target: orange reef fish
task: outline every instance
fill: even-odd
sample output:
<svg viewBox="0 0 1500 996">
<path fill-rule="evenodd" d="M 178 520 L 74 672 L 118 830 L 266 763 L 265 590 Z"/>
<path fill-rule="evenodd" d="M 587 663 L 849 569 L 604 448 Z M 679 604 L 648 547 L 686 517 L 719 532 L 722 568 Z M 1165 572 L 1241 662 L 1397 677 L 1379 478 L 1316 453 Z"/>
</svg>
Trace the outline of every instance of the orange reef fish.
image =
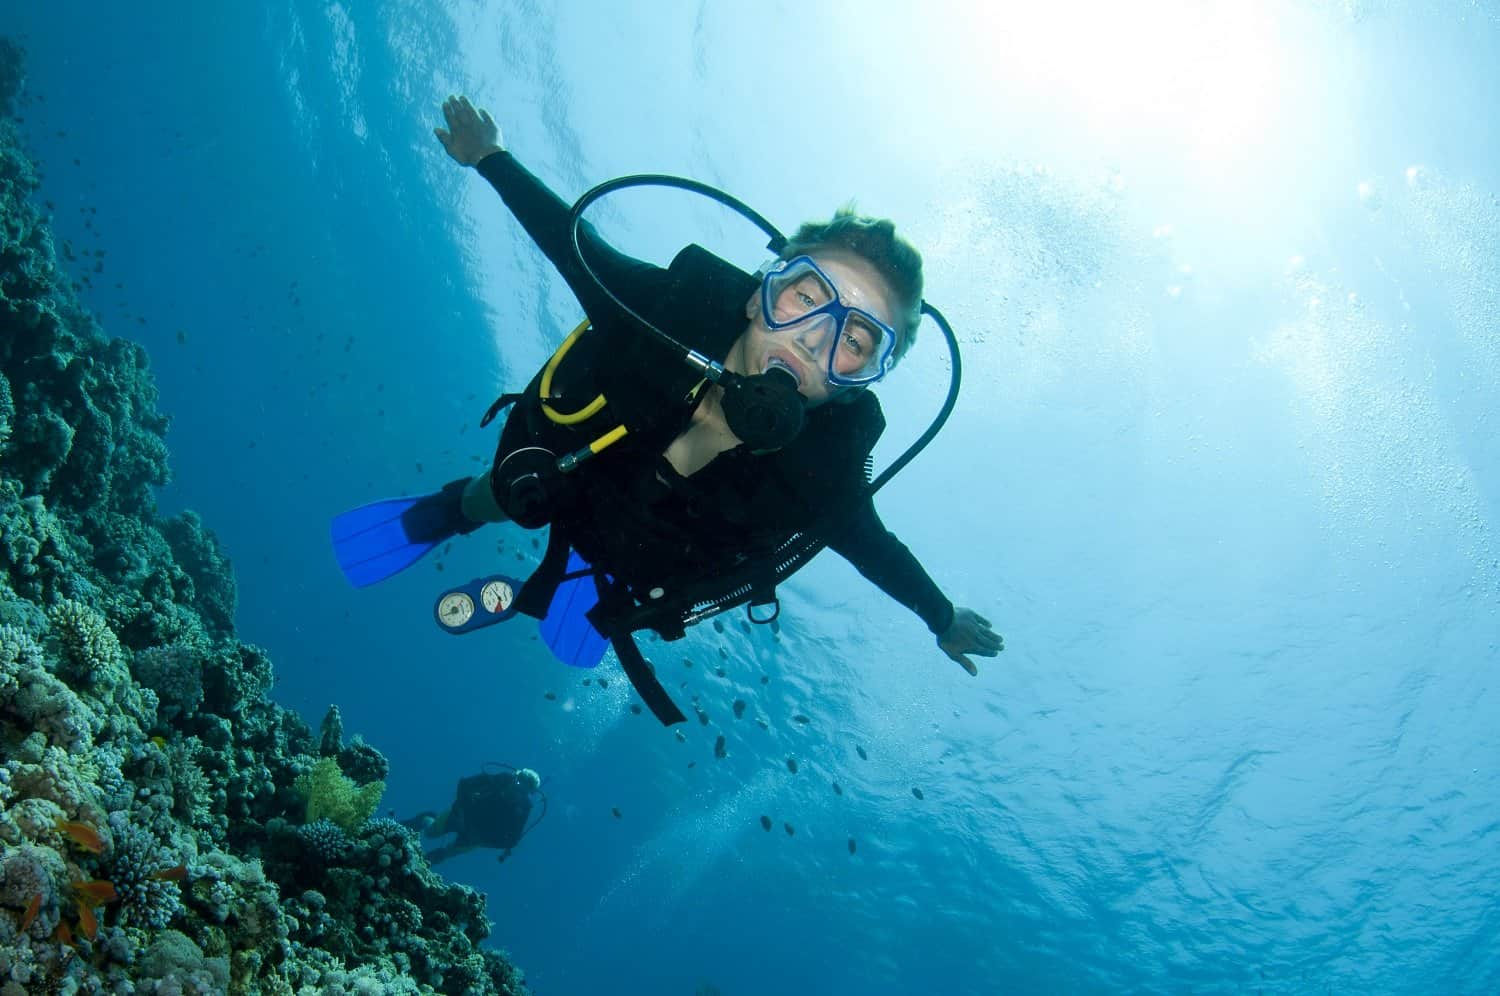
<svg viewBox="0 0 1500 996">
<path fill-rule="evenodd" d="M 183 881 L 187 875 L 187 869 L 185 865 L 181 864 L 169 868 L 161 869 L 151 873 L 150 877 L 157 880 L 172 881 Z"/>
<path fill-rule="evenodd" d="M 43 896 L 41 892 L 37 892 L 29 902 L 22 919 L 20 930 L 24 932 L 28 929 L 35 920 L 39 912 Z"/>
<path fill-rule="evenodd" d="M 76 895 L 87 900 L 96 905 L 113 901 L 118 897 L 112 882 L 105 880 L 87 880 L 74 883 L 72 887 Z"/>
<path fill-rule="evenodd" d="M 91 908 L 85 904 L 80 904 L 78 908 L 80 931 L 91 941 L 97 940 L 98 932 L 98 922 Z"/>
<path fill-rule="evenodd" d="M 94 854 L 101 854 L 104 848 L 104 842 L 97 830 L 83 822 L 63 820 L 59 818 L 54 821 L 54 828 L 64 834 L 81 848 Z"/>
</svg>

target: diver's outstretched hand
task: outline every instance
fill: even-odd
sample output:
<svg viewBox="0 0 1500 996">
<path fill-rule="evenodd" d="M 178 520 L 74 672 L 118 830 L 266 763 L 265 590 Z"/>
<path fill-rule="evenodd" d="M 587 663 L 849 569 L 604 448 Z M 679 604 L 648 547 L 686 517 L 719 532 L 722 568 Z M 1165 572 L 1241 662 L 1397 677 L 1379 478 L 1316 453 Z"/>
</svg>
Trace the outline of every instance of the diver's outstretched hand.
<svg viewBox="0 0 1500 996">
<path fill-rule="evenodd" d="M 977 666 L 969 659 L 968 654 L 986 657 L 994 657 L 1004 650 L 1004 639 L 992 630 L 990 622 L 972 610 L 965 608 L 956 608 L 952 622 L 947 631 L 938 637 L 938 645 L 948 657 L 958 663 L 971 675 L 977 675 Z"/>
<path fill-rule="evenodd" d="M 450 96 L 442 106 L 447 128 L 435 128 L 434 133 L 452 159 L 464 166 L 473 166 L 487 156 L 504 148 L 500 130 L 488 112 L 474 107 L 466 96 Z"/>
</svg>

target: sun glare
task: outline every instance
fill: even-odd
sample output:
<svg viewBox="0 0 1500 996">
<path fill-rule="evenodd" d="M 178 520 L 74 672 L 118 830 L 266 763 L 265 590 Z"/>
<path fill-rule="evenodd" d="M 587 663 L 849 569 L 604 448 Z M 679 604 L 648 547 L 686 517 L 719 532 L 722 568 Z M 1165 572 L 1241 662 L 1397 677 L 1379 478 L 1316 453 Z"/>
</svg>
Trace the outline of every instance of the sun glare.
<svg viewBox="0 0 1500 996">
<path fill-rule="evenodd" d="M 1094 139 L 1129 145 L 1139 141 L 1174 142 L 1202 166 L 1226 165 L 1267 136 L 1274 126 L 1285 83 L 1274 5 L 1213 0 L 1143 0 L 1125 5 L 1095 0 L 1065 0 L 1059 3 L 1018 5 L 975 5 L 953 16 L 971 23 L 950 33 L 953 39 L 964 38 L 973 65 L 985 67 L 990 91 L 1020 91 L 1045 104 L 1061 125 L 1082 125 Z"/>
</svg>

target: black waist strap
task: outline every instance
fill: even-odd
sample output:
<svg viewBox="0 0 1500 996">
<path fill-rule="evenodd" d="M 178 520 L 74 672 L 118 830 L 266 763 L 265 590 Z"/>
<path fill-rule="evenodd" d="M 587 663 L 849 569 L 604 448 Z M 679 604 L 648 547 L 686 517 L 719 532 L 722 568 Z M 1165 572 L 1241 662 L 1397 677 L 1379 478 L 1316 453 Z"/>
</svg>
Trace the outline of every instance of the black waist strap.
<svg viewBox="0 0 1500 996">
<path fill-rule="evenodd" d="M 643 657 L 629 632 L 613 637 L 612 642 L 626 675 L 637 692 L 662 724 L 668 726 L 685 721 L 686 717 L 673 702 L 656 676 L 652 665 Z"/>
<path fill-rule="evenodd" d="M 595 582 L 600 587 L 600 601 L 588 614 L 589 620 L 601 633 L 610 638 L 628 679 L 655 716 L 666 726 L 685 721 L 685 716 L 675 705 L 634 642 L 627 622 L 633 603 L 624 586 L 601 583 L 596 576 Z M 547 550 L 540 565 L 519 591 L 514 606 L 517 611 L 538 619 L 544 618 L 566 571 L 570 548 L 565 528 L 555 522 L 551 527 Z"/>
<path fill-rule="evenodd" d="M 514 607 L 517 612 L 540 620 L 546 617 L 554 596 L 564 578 L 569 557 L 570 545 L 565 529 L 555 521 L 549 528 L 548 544 L 541 563 L 523 585 L 516 597 Z"/>
</svg>

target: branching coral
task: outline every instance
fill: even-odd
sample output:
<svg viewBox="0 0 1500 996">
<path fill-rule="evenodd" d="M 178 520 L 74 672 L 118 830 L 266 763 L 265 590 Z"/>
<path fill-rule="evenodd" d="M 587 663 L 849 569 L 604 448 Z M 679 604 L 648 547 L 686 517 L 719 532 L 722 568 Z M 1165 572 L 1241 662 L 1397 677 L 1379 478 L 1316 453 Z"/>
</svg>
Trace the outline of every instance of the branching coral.
<svg viewBox="0 0 1500 996">
<path fill-rule="evenodd" d="M 120 643 L 102 615 L 87 605 L 63 598 L 50 608 L 49 617 L 62 652 L 59 663 L 59 675 L 75 685 L 111 691 L 128 678 L 128 670 Z"/>
<path fill-rule="evenodd" d="M 103 720 L 68 687 L 47 670 L 42 646 L 26 632 L 15 626 L 0 626 L 0 723 L 8 723 L 41 734 L 46 741 L 60 746 L 70 752 L 83 750 L 103 727 Z"/>
<path fill-rule="evenodd" d="M 162 522 L 161 530 L 170 545 L 174 558 L 191 580 L 191 588 L 186 599 L 197 611 L 209 630 L 216 635 L 232 634 L 237 600 L 237 592 L 229 562 L 214 534 L 202 522 L 196 513 L 189 511 Z"/>
<path fill-rule="evenodd" d="M 118 899 L 119 920 L 121 924 L 161 929 L 184 911 L 179 880 L 172 873 L 178 863 L 152 834 L 128 821 L 122 813 L 112 814 L 110 824 L 114 834 L 114 850 L 107 863 L 109 880 L 113 883 Z"/>
<path fill-rule="evenodd" d="M 158 714 L 164 722 L 174 722 L 180 717 L 193 715 L 204 700 L 203 665 L 210 652 L 206 644 L 200 641 L 181 641 L 164 646 L 150 647 L 135 653 L 132 670 L 138 680 L 158 694 L 161 707 Z"/>
<path fill-rule="evenodd" d="M 66 880 L 66 869 L 61 856 L 51 848 L 29 844 L 7 848 L 0 855 L 0 908 L 5 908 L 18 915 L 28 908 L 33 910 L 32 921 L 27 927 L 34 937 L 45 937 L 54 928 L 58 920 L 61 885 Z"/>
<path fill-rule="evenodd" d="M 327 818 L 322 818 L 298 828 L 298 835 L 307 849 L 323 864 L 333 864 L 347 856 L 351 848 L 351 841 L 341 826 Z"/>
<path fill-rule="evenodd" d="M 16 413 L 14 401 L 8 379 L 0 374 L 0 453 L 3 453 L 6 444 L 11 436 L 13 421 Z"/>
</svg>

